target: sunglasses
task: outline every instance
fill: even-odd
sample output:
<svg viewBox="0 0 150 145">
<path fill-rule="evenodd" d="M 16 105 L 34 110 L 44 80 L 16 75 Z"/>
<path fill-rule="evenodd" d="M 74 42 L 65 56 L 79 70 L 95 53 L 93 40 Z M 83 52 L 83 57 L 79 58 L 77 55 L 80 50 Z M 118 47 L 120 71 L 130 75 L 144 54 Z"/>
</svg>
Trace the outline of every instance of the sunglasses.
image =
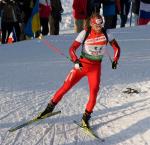
<svg viewBox="0 0 150 145">
<path fill-rule="evenodd" d="M 103 24 L 103 20 L 102 19 L 98 19 L 94 18 L 90 20 L 92 21 L 91 22 L 92 24 L 101 25 Z"/>
</svg>

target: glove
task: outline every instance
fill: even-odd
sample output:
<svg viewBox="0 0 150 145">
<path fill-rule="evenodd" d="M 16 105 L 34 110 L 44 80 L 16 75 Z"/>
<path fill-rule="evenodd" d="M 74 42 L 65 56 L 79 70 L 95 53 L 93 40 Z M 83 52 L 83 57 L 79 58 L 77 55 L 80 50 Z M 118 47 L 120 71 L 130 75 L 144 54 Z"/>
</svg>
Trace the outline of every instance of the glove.
<svg viewBox="0 0 150 145">
<path fill-rule="evenodd" d="M 78 59 L 74 62 L 75 64 L 74 68 L 75 66 L 75 69 L 80 69 L 81 70 L 83 66 L 79 60 Z"/>
<path fill-rule="evenodd" d="M 116 69 L 117 67 L 117 63 L 118 65 L 117 61 L 113 61 L 112 64 L 112 69 Z"/>
</svg>

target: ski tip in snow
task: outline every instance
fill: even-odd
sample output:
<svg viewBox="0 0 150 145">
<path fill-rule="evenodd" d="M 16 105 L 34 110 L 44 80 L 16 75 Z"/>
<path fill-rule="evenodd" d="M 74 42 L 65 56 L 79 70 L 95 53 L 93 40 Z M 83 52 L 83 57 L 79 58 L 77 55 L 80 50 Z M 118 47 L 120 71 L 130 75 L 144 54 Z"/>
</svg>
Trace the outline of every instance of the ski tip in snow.
<svg viewBox="0 0 150 145">
<path fill-rule="evenodd" d="M 24 127 L 36 122 L 41 121 L 39 120 L 43 120 L 49 117 L 51 117 L 60 113 L 62 112 L 60 111 L 55 111 L 57 112 L 53 112 L 48 114 L 42 118 L 40 118 L 36 117 L 30 120 L 25 122 L 25 123 L 19 125 L 8 130 L 9 132 L 13 132 Z"/>
<path fill-rule="evenodd" d="M 81 125 L 81 123 L 80 123 L 75 120 L 73 122 L 84 131 L 84 133 L 88 134 L 88 135 L 93 137 L 97 139 L 102 142 L 106 141 L 105 140 L 105 139 L 102 138 L 97 135 L 92 128 L 88 128 Z"/>
</svg>

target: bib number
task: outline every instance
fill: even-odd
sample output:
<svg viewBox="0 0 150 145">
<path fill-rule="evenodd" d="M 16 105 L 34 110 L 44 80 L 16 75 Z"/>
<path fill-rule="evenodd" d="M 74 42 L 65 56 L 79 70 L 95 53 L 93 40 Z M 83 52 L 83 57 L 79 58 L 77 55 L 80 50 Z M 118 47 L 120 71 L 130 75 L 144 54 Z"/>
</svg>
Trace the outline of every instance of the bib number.
<svg viewBox="0 0 150 145">
<path fill-rule="evenodd" d="M 104 53 L 104 49 L 103 48 L 105 47 L 101 46 L 96 46 L 86 45 L 84 49 L 84 52 L 90 55 L 97 56 L 103 55 Z"/>
</svg>

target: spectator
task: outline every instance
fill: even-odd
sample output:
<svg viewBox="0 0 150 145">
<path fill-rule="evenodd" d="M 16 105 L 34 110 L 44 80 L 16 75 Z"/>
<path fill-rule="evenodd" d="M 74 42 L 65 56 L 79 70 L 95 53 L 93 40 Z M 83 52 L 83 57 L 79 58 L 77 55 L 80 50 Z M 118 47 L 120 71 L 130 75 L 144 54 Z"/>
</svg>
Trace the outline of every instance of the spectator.
<svg viewBox="0 0 150 145">
<path fill-rule="evenodd" d="M 121 21 L 121 27 L 125 27 L 125 25 L 127 21 L 130 8 L 131 4 L 131 1 L 129 0 L 122 0 L 120 1 L 121 11 L 120 15 Z"/>
<path fill-rule="evenodd" d="M 138 24 L 139 16 L 140 2 L 140 0 L 132 0 L 132 12 L 134 13 L 135 21 L 135 25 L 137 25 Z"/>
<path fill-rule="evenodd" d="M 25 26 L 31 16 L 32 10 L 34 6 L 34 1 L 32 0 L 23 0 L 23 6 L 24 18 Z"/>
<path fill-rule="evenodd" d="M 74 24 L 74 31 L 78 33 L 82 31 L 84 28 L 86 22 L 87 14 L 87 2 L 89 1 L 85 0 L 73 0 L 73 7 L 72 5 L 73 10 Z"/>
<path fill-rule="evenodd" d="M 149 23 L 150 21 L 150 0 L 141 0 L 140 3 L 140 12 L 138 24 L 141 25 L 145 25 Z"/>
<path fill-rule="evenodd" d="M 1 13 L 2 9 L 6 2 L 4 1 L 0 1 L 0 16 L 1 18 Z"/>
<path fill-rule="evenodd" d="M 28 21 L 31 16 L 32 10 L 35 4 L 35 1 L 37 0 L 21 0 L 22 2 L 22 12 L 23 10 L 22 16 L 23 22 L 21 30 L 23 30 L 21 32 L 23 33 L 21 35 L 22 39 L 29 39 L 29 37 L 24 34 L 24 29 L 27 24 Z"/>
<path fill-rule="evenodd" d="M 117 13 L 120 13 L 121 11 L 120 4 L 120 0 L 104 0 L 102 1 L 103 5 L 103 13 L 105 22 L 104 26 L 107 30 L 108 29 L 116 28 L 117 22 Z"/>
<path fill-rule="evenodd" d="M 101 4 L 101 0 L 88 0 L 87 7 L 87 11 L 88 17 L 91 17 L 92 13 L 100 13 Z"/>
<path fill-rule="evenodd" d="M 2 42 L 3 44 L 7 43 L 9 36 L 11 32 L 14 32 L 16 40 L 17 41 L 21 40 L 20 39 L 20 31 L 21 33 L 19 24 L 21 21 L 20 10 L 18 6 L 13 2 L 15 1 L 9 0 L 8 0 L 6 4 L 3 8 L 1 13 L 2 13 L 1 27 L 2 29 Z M 7 33 L 7 37 L 6 35 Z"/>
<path fill-rule="evenodd" d="M 15 41 L 20 41 L 21 29 L 22 23 L 21 10 L 19 6 L 19 2 L 18 4 L 17 1 L 13 3 L 14 10 L 16 17 L 17 20 L 14 24 L 14 31 L 15 35 L 14 33 L 15 36 L 14 39 L 15 37 L 14 41 L 17 42 Z"/>
<path fill-rule="evenodd" d="M 20 20 L 21 20 L 19 24 L 21 32 L 20 35 L 20 40 L 24 40 L 25 39 L 24 30 L 23 32 L 24 28 L 24 15 L 25 17 L 24 12 L 24 2 L 23 4 L 24 0 L 15 0 L 16 3 L 20 10 L 19 9 L 20 13 Z"/>
<path fill-rule="evenodd" d="M 51 11 L 51 5 L 50 1 L 46 0 L 40 0 L 39 3 L 39 10 L 40 18 L 40 22 L 42 29 L 42 35 L 47 35 L 49 32 L 49 25 L 48 27 L 49 18 Z"/>
<path fill-rule="evenodd" d="M 51 3 L 52 11 L 49 19 L 50 23 L 50 35 L 59 35 L 59 23 L 60 23 L 62 19 L 61 15 L 63 12 L 64 11 L 62 7 L 61 0 L 51 0 Z"/>
</svg>

